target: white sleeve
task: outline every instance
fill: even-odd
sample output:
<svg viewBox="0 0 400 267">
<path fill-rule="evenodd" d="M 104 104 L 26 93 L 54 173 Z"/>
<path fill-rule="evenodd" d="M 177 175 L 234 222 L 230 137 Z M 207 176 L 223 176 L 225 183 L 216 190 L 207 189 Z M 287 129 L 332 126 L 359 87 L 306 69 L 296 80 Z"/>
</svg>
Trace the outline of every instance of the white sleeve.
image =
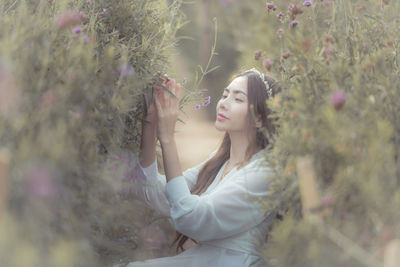
<svg viewBox="0 0 400 267">
<path fill-rule="evenodd" d="M 270 193 L 269 186 L 274 179 L 268 178 L 270 175 L 270 169 L 265 167 L 261 167 L 256 169 L 239 171 L 233 176 L 229 177 L 229 181 L 220 184 L 218 189 L 209 194 L 203 196 L 192 195 L 187 187 L 184 177 L 180 176 L 173 179 L 168 182 L 166 188 L 166 194 L 171 206 L 171 210 L 170 214 L 175 229 L 185 235 L 199 241 L 205 241 L 224 238 L 247 230 L 262 222 L 269 213 L 272 212 L 274 205 L 270 205 L 267 209 L 263 203 L 262 203 Z"/>
<path fill-rule="evenodd" d="M 123 181 L 125 183 L 123 191 L 124 193 L 133 194 L 143 201 L 148 207 L 166 216 L 170 216 L 170 207 L 169 202 L 166 196 L 166 177 L 158 172 L 157 158 L 152 164 L 145 168 L 138 163 L 133 169 L 134 170 L 128 172 Z M 186 187 L 190 190 L 196 183 L 198 174 L 201 168 L 206 162 L 210 158 L 214 155 L 214 152 L 210 154 L 209 158 L 196 166 L 192 168 L 190 168 L 183 172 L 182 177 Z"/>
</svg>

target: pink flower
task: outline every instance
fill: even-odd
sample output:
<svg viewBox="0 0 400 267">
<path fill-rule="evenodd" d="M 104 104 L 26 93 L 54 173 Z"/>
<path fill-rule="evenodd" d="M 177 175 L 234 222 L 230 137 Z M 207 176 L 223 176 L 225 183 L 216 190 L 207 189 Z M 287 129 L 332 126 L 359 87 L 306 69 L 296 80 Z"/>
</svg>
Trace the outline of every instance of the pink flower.
<svg viewBox="0 0 400 267">
<path fill-rule="evenodd" d="M 284 16 L 285 15 L 281 12 L 280 12 L 276 15 L 278 19 L 282 19 Z"/>
<path fill-rule="evenodd" d="M 57 22 L 58 26 L 62 29 L 67 27 L 71 27 L 76 25 L 82 22 L 82 21 L 85 17 L 85 16 L 82 12 L 69 9 L 67 9 L 64 13 L 60 14 L 57 18 Z"/>
<path fill-rule="evenodd" d="M 344 105 L 346 102 L 347 97 L 346 93 L 341 90 L 338 90 L 334 92 L 331 98 L 331 103 L 334 107 L 336 110 L 340 110 Z"/>
<path fill-rule="evenodd" d="M 82 28 L 80 27 L 75 27 L 73 30 L 74 33 L 76 34 L 80 34 L 82 32 Z"/>
<path fill-rule="evenodd" d="M 294 28 L 298 25 L 298 21 L 296 20 L 294 20 L 290 22 L 289 25 L 289 29 L 293 29 Z"/>
<path fill-rule="evenodd" d="M 254 59 L 257 60 L 261 57 L 262 51 L 261 50 L 257 50 L 254 54 Z"/>
<path fill-rule="evenodd" d="M 269 59 L 265 59 L 263 62 L 263 66 L 269 71 L 271 68 L 273 64 L 273 62 Z"/>
<path fill-rule="evenodd" d="M 86 0 L 87 4 L 91 5 L 92 1 L 90 0 Z"/>
<path fill-rule="evenodd" d="M 312 5 L 312 2 L 310 1 L 306 1 L 302 4 L 307 7 L 308 7 Z"/>
<path fill-rule="evenodd" d="M 274 12 L 277 8 L 272 1 L 271 3 L 269 2 L 267 2 L 266 5 L 268 11 L 270 11 L 272 9 Z"/>
<path fill-rule="evenodd" d="M 277 30 L 276 34 L 279 36 L 283 35 L 284 34 L 284 30 L 281 28 Z"/>
</svg>

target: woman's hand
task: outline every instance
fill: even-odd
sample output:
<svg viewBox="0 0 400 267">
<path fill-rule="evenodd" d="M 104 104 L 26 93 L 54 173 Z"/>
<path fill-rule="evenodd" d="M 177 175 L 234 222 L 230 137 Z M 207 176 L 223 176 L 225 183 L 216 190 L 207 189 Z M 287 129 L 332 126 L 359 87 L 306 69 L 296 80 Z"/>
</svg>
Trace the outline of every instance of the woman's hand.
<svg viewBox="0 0 400 267">
<path fill-rule="evenodd" d="M 169 79 L 167 75 L 166 77 L 167 81 L 162 83 L 170 92 L 163 88 L 159 86 L 155 86 L 155 93 L 154 97 L 156 108 L 158 120 L 157 127 L 157 136 L 161 143 L 168 143 L 174 140 L 175 125 L 179 114 L 179 101 L 178 96 L 180 89 L 180 84 L 173 79 Z M 172 91 L 173 95 L 170 93 Z"/>
</svg>

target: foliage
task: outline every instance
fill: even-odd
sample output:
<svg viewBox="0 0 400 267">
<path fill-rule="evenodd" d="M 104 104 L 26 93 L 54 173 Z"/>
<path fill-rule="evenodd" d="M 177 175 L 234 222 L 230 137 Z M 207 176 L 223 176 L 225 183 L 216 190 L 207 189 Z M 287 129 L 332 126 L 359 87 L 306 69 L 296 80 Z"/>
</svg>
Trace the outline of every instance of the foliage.
<svg viewBox="0 0 400 267">
<path fill-rule="evenodd" d="M 383 250 L 388 241 L 399 236 L 400 230 L 398 208 L 400 204 L 400 126 L 399 122 L 400 106 L 396 100 L 400 98 L 399 54 L 400 4 L 396 1 L 322 1 L 280 1 L 268 7 L 262 0 L 251 3 L 240 1 L 232 4 L 230 18 L 247 18 L 247 23 L 231 21 L 232 28 L 236 31 L 238 46 L 242 50 L 241 63 L 244 69 L 255 65 L 278 79 L 285 90 L 268 103 L 278 113 L 280 129 L 275 141 L 273 153 L 269 156 L 276 168 L 281 184 L 285 189 L 280 196 L 283 204 L 282 209 L 287 213 L 283 220 L 275 225 L 265 250 L 270 266 L 376 266 L 383 262 Z M 310 220 L 300 218 L 301 203 L 296 174 L 296 159 L 306 155 L 312 155 L 318 179 L 318 186 L 323 195 L 324 223 L 320 228 Z M 337 236 L 347 239 L 347 245 L 335 241 Z"/>
<path fill-rule="evenodd" d="M 146 211 L 143 205 L 114 193 L 122 170 L 116 170 L 112 173 L 106 171 L 110 157 L 125 151 L 135 154 L 139 152 L 141 121 L 145 107 L 144 94 L 151 96 L 151 84 L 159 79 L 159 74 L 166 72 L 171 54 L 176 43 L 176 31 L 184 24 L 180 11 L 180 1 L 146 0 L 131 1 L 127 0 L 114 1 L 98 0 L 79 1 L 75 0 L 49 1 L 15 1 L 5 0 L 0 3 L 0 77 L 0 137 L 2 162 L 7 168 L 7 211 L 0 223 L 0 266 L 97 266 L 115 253 L 125 260 L 137 257 L 133 250 L 145 242 L 145 238 L 139 239 L 139 230 L 154 220 L 154 216 Z"/>
</svg>

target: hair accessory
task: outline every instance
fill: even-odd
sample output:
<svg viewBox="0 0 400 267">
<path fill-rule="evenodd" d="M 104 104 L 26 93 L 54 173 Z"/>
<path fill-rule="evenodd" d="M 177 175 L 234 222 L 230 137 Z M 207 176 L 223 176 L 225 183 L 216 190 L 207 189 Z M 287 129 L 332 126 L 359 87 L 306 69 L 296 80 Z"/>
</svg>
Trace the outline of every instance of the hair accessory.
<svg viewBox="0 0 400 267">
<path fill-rule="evenodd" d="M 247 71 L 248 72 L 253 72 L 257 74 L 263 82 L 264 83 L 267 90 L 268 96 L 270 99 L 272 96 L 272 88 L 267 80 L 264 79 L 264 74 L 259 71 L 255 68 L 253 68 Z"/>
</svg>

